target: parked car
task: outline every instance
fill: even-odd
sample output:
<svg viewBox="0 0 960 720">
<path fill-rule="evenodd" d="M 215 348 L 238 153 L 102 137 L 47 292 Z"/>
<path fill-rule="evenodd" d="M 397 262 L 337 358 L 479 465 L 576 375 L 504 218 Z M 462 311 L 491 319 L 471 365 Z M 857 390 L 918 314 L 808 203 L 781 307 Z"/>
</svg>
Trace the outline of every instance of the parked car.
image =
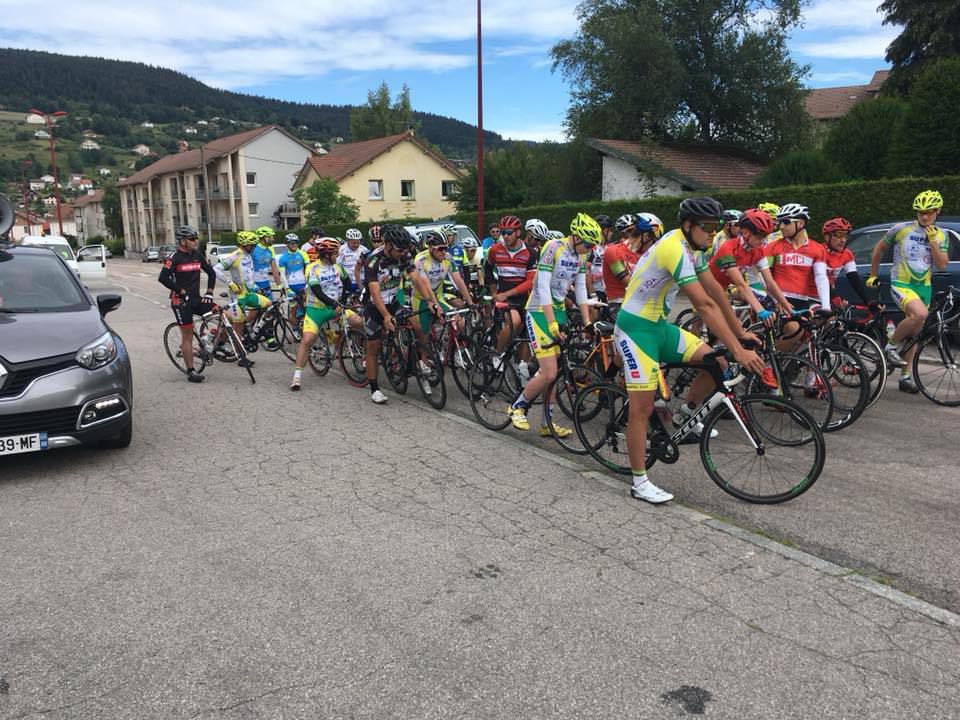
<svg viewBox="0 0 960 720">
<path fill-rule="evenodd" d="M 111 447 L 127 447 L 132 438 L 132 371 L 129 355 L 121 337 L 105 322 L 105 315 L 121 305 L 119 294 L 101 294 L 93 298 L 61 256 L 45 247 L 19 246 L 0 248 L 0 388 L 0 456 L 48 450 L 84 444 Z"/>
<path fill-rule="evenodd" d="M 170 257 L 176 252 L 177 246 L 173 245 L 164 245 L 159 247 L 159 261 L 163 262 Z"/>
<path fill-rule="evenodd" d="M 152 246 L 146 248 L 141 254 L 141 258 L 142 262 L 159 262 L 160 258 L 160 250 L 159 246 Z"/>
<path fill-rule="evenodd" d="M 68 241 L 64 237 L 51 235 L 37 236 L 31 236 L 29 235 L 22 238 L 19 244 L 23 246 L 48 247 L 55 251 L 73 271 L 78 270 L 75 254 Z"/>
<path fill-rule="evenodd" d="M 409 226 L 405 226 L 405 229 L 419 237 L 420 233 L 429 230 L 439 230 L 451 223 L 444 221 L 436 221 L 432 222 Z M 461 241 L 467 237 L 471 237 L 476 240 L 479 245 L 479 240 L 471 228 L 465 225 L 455 224 L 457 232 L 458 240 Z"/>
<path fill-rule="evenodd" d="M 206 247 L 206 258 L 209 263 L 213 264 L 217 261 L 219 257 L 230 253 L 237 249 L 237 245 L 221 245 L 213 243 Z"/>
<path fill-rule="evenodd" d="M 948 254 L 950 261 L 945 271 L 934 271 L 931 276 L 934 293 L 952 285 L 960 287 L 960 217 L 943 217 L 937 221 L 937 226 L 944 230 L 949 242 Z M 870 276 L 870 266 L 873 249 L 891 227 L 898 223 L 888 222 L 855 229 L 849 234 L 847 246 L 853 253 L 861 276 L 865 279 Z M 892 246 L 885 251 L 878 269 L 878 277 L 885 284 L 880 290 L 878 299 L 892 310 L 896 310 L 897 306 L 891 297 L 888 284 L 892 265 Z M 846 278 L 841 275 L 837 282 L 837 291 L 845 299 L 851 302 L 860 302 L 859 298 L 850 286 Z"/>
<path fill-rule="evenodd" d="M 105 258 L 110 259 L 113 257 L 112 252 L 109 248 L 109 247 L 104 246 Z"/>
</svg>

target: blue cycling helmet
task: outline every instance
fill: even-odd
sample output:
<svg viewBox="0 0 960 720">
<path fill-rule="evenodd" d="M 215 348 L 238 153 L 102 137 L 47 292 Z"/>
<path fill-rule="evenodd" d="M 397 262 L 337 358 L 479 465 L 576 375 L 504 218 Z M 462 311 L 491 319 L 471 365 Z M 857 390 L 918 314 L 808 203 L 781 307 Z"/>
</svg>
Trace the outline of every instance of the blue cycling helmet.
<svg viewBox="0 0 960 720">
<path fill-rule="evenodd" d="M 650 232 L 655 232 L 657 226 L 653 224 L 650 220 L 640 215 L 635 216 L 634 228 L 637 233 Z"/>
</svg>

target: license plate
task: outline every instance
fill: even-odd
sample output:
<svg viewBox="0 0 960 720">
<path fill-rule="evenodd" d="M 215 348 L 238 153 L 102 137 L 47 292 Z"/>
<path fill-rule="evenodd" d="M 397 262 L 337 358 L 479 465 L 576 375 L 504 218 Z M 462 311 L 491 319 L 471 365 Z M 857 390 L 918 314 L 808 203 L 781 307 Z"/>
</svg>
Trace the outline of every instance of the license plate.
<svg viewBox="0 0 960 720">
<path fill-rule="evenodd" d="M 40 433 L 27 434 L 16 436 L 0 437 L 0 456 L 39 451 L 48 450 L 48 435 L 45 431 Z"/>
</svg>

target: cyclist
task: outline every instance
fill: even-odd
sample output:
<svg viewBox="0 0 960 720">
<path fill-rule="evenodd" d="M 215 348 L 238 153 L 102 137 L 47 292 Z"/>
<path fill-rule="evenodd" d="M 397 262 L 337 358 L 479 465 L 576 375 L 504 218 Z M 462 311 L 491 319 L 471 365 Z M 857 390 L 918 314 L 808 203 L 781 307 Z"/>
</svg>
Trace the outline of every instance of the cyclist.
<svg viewBox="0 0 960 720">
<path fill-rule="evenodd" d="M 348 309 L 343 308 L 341 304 L 349 279 L 346 269 L 336 262 L 340 248 L 339 240 L 327 237 L 322 239 L 317 245 L 318 260 L 309 265 L 306 272 L 306 312 L 303 324 L 303 336 L 297 352 L 294 376 L 290 386 L 291 391 L 299 391 L 301 385 L 302 371 L 306 364 L 309 353 L 319 334 L 330 319 L 345 313 L 347 322 L 351 328 L 359 329 L 363 326 L 359 315 Z"/>
<path fill-rule="evenodd" d="M 349 279 L 347 289 L 349 293 L 353 294 L 357 293 L 362 282 L 360 276 L 363 266 L 363 258 L 369 250 L 361 245 L 362 233 L 357 229 L 351 228 L 346 231 L 346 243 L 340 247 L 339 255 L 337 261 L 347 272 Z"/>
<path fill-rule="evenodd" d="M 456 227 L 452 224 L 447 224 L 442 229 L 442 233 L 446 238 L 449 254 L 455 271 L 461 272 L 464 256 L 464 250 Z"/>
<path fill-rule="evenodd" d="M 378 387 L 378 356 L 384 328 L 390 333 L 396 330 L 394 315 L 402 305 L 398 296 L 404 277 L 409 274 L 420 291 L 421 297 L 432 298 L 432 294 L 424 279 L 416 271 L 409 253 L 413 246 L 413 237 L 401 225 L 389 224 L 377 228 L 378 236 L 384 244 L 370 252 L 365 261 L 364 280 L 365 286 L 364 327 L 366 337 L 367 371 L 372 402 L 379 404 L 385 403 L 388 399 Z M 431 309 L 437 305 L 431 298 L 428 302 Z M 415 331 L 419 332 L 419 326 L 414 324 Z"/>
<path fill-rule="evenodd" d="M 768 214 L 757 209 L 748 209 L 738 219 L 739 234 L 723 242 L 709 261 L 709 266 L 713 276 L 722 287 L 733 285 L 741 301 L 747 303 L 761 321 L 773 321 L 773 314 L 761 304 L 761 300 L 769 293 L 782 311 L 787 314 L 791 313 L 793 308 L 774 280 L 770 271 L 765 249 L 765 239 L 774 230 L 774 225 Z M 746 275 L 747 270 L 751 270 L 761 279 L 760 283 L 748 282 Z"/>
<path fill-rule="evenodd" d="M 170 290 L 171 307 L 181 330 L 181 356 L 187 369 L 187 378 L 190 382 L 199 383 L 204 381 L 204 376 L 196 372 L 193 362 L 193 315 L 205 315 L 213 309 L 213 291 L 216 279 L 215 272 L 197 248 L 198 242 L 198 231 L 187 224 L 176 228 L 175 237 L 178 243 L 176 251 L 165 261 L 158 278 L 159 282 Z M 207 292 L 201 296 L 200 289 L 200 274 L 201 270 L 208 276 Z"/>
<path fill-rule="evenodd" d="M 846 276 L 851 286 L 864 303 L 871 306 L 877 305 L 874 301 L 869 298 L 865 284 L 857 269 L 856 261 L 852 252 L 846 246 L 847 238 L 852 226 L 847 220 L 841 217 L 837 217 L 826 221 L 822 226 L 821 237 L 827 251 L 827 263 L 829 280 L 832 288 L 842 273 Z M 846 304 L 837 296 L 831 301 L 835 307 L 841 307 Z"/>
<path fill-rule="evenodd" d="M 251 254 L 254 265 L 255 282 L 259 292 L 269 297 L 271 296 L 271 286 L 270 282 L 271 276 L 278 288 L 282 285 L 276 261 L 272 249 L 272 245 L 275 235 L 274 229 L 268 226 L 261 226 L 255 230 L 258 241 Z"/>
<path fill-rule="evenodd" d="M 475 294 L 483 289 L 483 254 L 479 248 L 479 244 L 474 237 L 469 236 L 462 239 L 462 244 L 464 251 L 464 257 L 461 274 L 471 294 Z"/>
<path fill-rule="evenodd" d="M 523 318 L 522 314 L 536 275 L 537 252 L 521 239 L 518 229 L 519 221 L 514 215 L 502 218 L 501 241 L 491 246 L 484 261 L 484 275 L 489 285 L 489 292 L 496 302 L 506 302 L 511 306 L 507 315 L 507 320 L 497 336 L 496 351 L 501 352 L 522 326 Z M 540 220 L 530 219 L 526 225 L 527 237 L 546 238 L 548 230 Z"/>
<path fill-rule="evenodd" d="M 611 319 L 615 319 L 623 302 L 630 276 L 641 255 L 649 249 L 656 240 L 655 227 L 649 220 L 638 215 L 629 215 L 629 224 L 623 231 L 623 240 L 619 243 L 611 245 L 605 253 L 603 270 Z M 618 224 L 624 218 L 619 218 Z"/>
<path fill-rule="evenodd" d="M 588 296 L 596 296 L 601 302 L 606 302 L 606 296 L 603 272 L 603 257 L 609 243 L 614 237 L 615 224 L 607 214 L 598 214 L 593 218 L 602 229 L 602 239 L 600 243 L 591 249 L 587 257 L 588 268 L 587 281 L 587 288 Z M 615 238 L 619 240 L 619 235 Z"/>
<path fill-rule="evenodd" d="M 285 237 L 287 248 L 283 255 L 276 259 L 277 267 L 284 270 L 286 282 L 288 288 L 293 297 L 297 298 L 302 302 L 304 298 L 304 290 L 306 286 L 305 270 L 310 261 L 307 253 L 299 249 L 299 236 L 295 233 L 288 233 Z M 297 326 L 296 316 L 298 303 L 290 303 L 289 312 L 289 319 L 293 327 Z"/>
<path fill-rule="evenodd" d="M 271 300 L 258 293 L 255 279 L 252 252 L 259 242 L 256 234 L 249 231 L 241 231 L 236 234 L 237 251 L 219 257 L 213 269 L 219 279 L 227 284 L 232 301 L 236 302 L 239 312 L 229 318 L 239 338 L 244 338 L 244 311 L 248 312 L 246 320 L 252 319 L 257 310 L 269 307 Z M 254 362 L 245 357 L 237 363 L 242 367 L 252 366 Z"/>
<path fill-rule="evenodd" d="M 410 275 L 412 281 L 419 275 L 425 281 L 431 292 L 428 298 L 421 294 L 416 284 L 412 294 L 412 310 L 418 314 L 420 328 L 425 338 L 429 334 L 434 317 L 432 313 L 425 311 L 431 308 L 446 312 L 454 308 L 444 299 L 443 290 L 444 281 L 450 279 L 468 305 L 473 305 L 473 299 L 469 290 L 460 273 L 454 269 L 453 262 L 448 253 L 447 237 L 436 231 L 428 230 L 425 234 L 426 249 L 417 254 L 414 259 L 415 272 Z M 464 327 L 462 317 L 457 316 L 453 322 L 457 332 L 462 334 Z M 459 367 L 463 367 L 463 360 L 458 353 L 455 359 Z"/>
<path fill-rule="evenodd" d="M 305 252 L 311 247 L 316 248 L 321 238 L 325 236 L 325 233 L 322 228 L 316 227 L 312 227 L 308 229 L 308 239 L 299 248 Z"/>
<path fill-rule="evenodd" d="M 912 361 L 918 347 L 914 344 L 903 358 L 897 350 L 898 344 L 918 333 L 927 319 L 932 293 L 931 269 L 944 270 L 949 262 L 948 241 L 944 232 L 935 224 L 943 206 L 943 198 L 937 190 L 926 190 L 919 193 L 913 201 L 913 209 L 917 212 L 916 221 L 906 221 L 891 228 L 877 244 L 872 252 L 870 276 L 866 285 L 875 286 L 879 264 L 886 250 L 892 246 L 893 254 L 890 282 L 890 294 L 906 316 L 887 339 L 886 356 L 893 366 L 901 367 L 899 390 L 909 393 L 918 393 L 917 388 L 911 374 Z"/>
<path fill-rule="evenodd" d="M 708 261 L 714 256 L 721 245 L 725 242 L 737 236 L 738 232 L 738 224 L 742 214 L 740 211 L 733 209 L 725 209 L 723 218 L 724 222 L 723 228 L 717 234 L 714 238 L 711 247 L 706 255 Z"/>
<path fill-rule="evenodd" d="M 663 235 L 664 227 L 663 223 L 657 216 L 652 213 L 645 212 L 641 212 L 636 215 L 637 218 L 646 220 L 652 225 L 655 238 L 658 239 Z"/>
<path fill-rule="evenodd" d="M 569 238 L 550 240 L 545 244 L 537 265 L 537 271 L 526 307 L 527 311 L 526 324 L 531 347 L 539 363 L 539 370 L 529 381 L 507 412 L 514 427 L 520 430 L 530 430 L 526 412 L 533 400 L 557 378 L 560 343 L 565 339 L 561 329 L 566 325 L 566 297 L 571 287 L 575 289 L 575 299 L 583 318 L 590 317 L 586 284 L 587 266 L 586 258 L 592 248 L 602 243 L 603 235 L 600 225 L 588 215 L 581 212 L 571 221 Z M 547 424 L 554 424 L 553 431 L 560 437 L 571 435 L 572 429 L 557 427 L 547 415 L 546 403 L 540 436 L 549 436 L 552 432 Z"/>
<path fill-rule="evenodd" d="M 383 241 L 381 232 L 381 228 L 379 225 L 375 225 L 369 228 L 368 235 L 372 249 L 377 249 L 383 245 Z"/>
<path fill-rule="evenodd" d="M 483 239 L 482 244 L 482 249 L 484 256 L 492 245 L 500 241 L 500 227 L 496 224 L 491 224 L 488 230 L 488 236 Z"/>
</svg>

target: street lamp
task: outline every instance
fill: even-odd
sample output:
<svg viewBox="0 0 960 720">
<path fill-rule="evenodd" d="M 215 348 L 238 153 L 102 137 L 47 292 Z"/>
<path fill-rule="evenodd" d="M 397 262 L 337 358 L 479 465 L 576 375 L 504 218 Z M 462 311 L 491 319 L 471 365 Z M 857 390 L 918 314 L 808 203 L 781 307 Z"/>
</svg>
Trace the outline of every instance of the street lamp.
<svg viewBox="0 0 960 720">
<path fill-rule="evenodd" d="M 63 236 L 63 229 L 61 211 L 61 201 L 59 189 L 59 182 L 53 137 L 53 122 L 52 118 L 64 117 L 68 114 L 64 111 L 57 111 L 48 114 L 36 109 L 30 109 L 28 112 L 35 114 L 44 118 L 47 128 L 51 161 L 54 177 L 54 191 L 56 203 L 56 210 L 60 237 Z"/>
</svg>

